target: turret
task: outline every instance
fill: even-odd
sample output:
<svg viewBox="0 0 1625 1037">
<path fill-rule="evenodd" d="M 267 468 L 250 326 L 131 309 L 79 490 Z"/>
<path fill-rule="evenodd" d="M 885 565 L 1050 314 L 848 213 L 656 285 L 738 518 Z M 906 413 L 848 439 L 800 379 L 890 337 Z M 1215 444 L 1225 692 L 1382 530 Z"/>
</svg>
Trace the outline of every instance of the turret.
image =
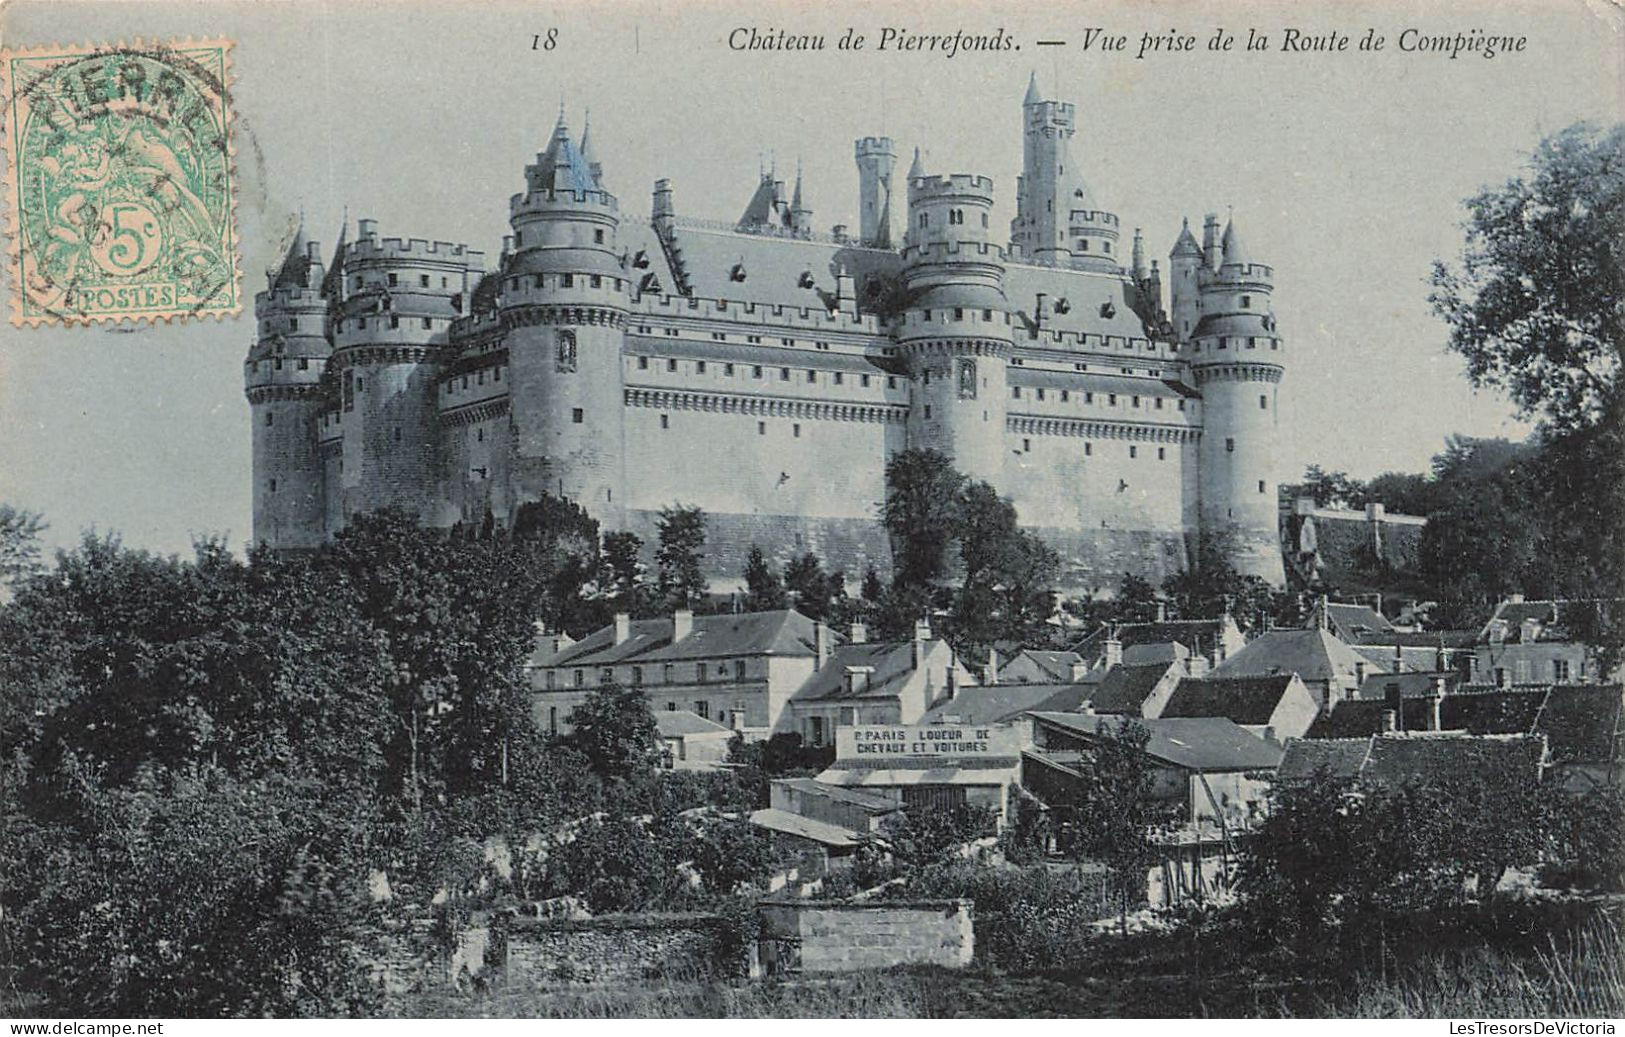
<svg viewBox="0 0 1625 1037">
<path fill-rule="evenodd" d="M 1187 342 L 1200 319 L 1201 311 L 1201 274 L 1203 267 L 1203 253 L 1191 232 L 1188 219 L 1182 222 L 1182 230 L 1170 254 L 1170 311 L 1175 335 L 1180 342 Z"/>
<path fill-rule="evenodd" d="M 927 176 L 922 173 L 909 179 L 908 229 L 902 254 L 910 300 L 898 332 L 899 348 L 913 383 L 908 439 L 911 446 L 936 449 L 952 457 L 962 473 L 1000 486 L 1004 484 L 1007 366 L 1011 345 L 1009 305 L 1003 289 L 1004 251 L 988 242 L 993 193 L 990 179 L 974 175 Z"/>
<path fill-rule="evenodd" d="M 321 381 L 331 353 L 326 336 L 327 301 L 322 290 L 325 274 L 318 243 L 306 240 L 301 223 L 280 266 L 267 272 L 267 288 L 255 297 L 256 334 L 244 365 L 245 392 L 251 408 L 253 485 L 252 490 L 253 542 L 280 549 L 313 548 L 325 538 L 323 468 L 317 444 L 316 417 L 324 409 Z"/>
<path fill-rule="evenodd" d="M 483 253 L 453 242 L 381 236 L 375 219 L 358 220 L 358 237 L 344 252 L 342 300 L 332 310 L 333 369 L 340 406 L 336 414 L 342 444 L 336 477 L 328 482 L 342 498 L 339 507 L 328 508 L 343 521 L 359 513 L 393 507 L 416 515 L 425 523 L 441 524 L 456 516 L 444 514 L 442 433 L 437 410 L 442 370 L 450 358 L 451 324 L 461 316 L 461 299 L 472 272 L 483 268 Z"/>
<path fill-rule="evenodd" d="M 889 249 L 893 247 L 892 218 L 892 182 L 895 159 L 893 141 L 887 137 L 866 137 L 855 141 L 854 150 L 859 176 L 859 243 L 867 247 Z"/>
<path fill-rule="evenodd" d="M 1279 587 L 1284 581 L 1277 512 L 1276 459 L 1278 432 L 1278 388 L 1283 372 L 1283 347 L 1271 307 L 1273 269 L 1250 261 L 1233 219 L 1215 246 L 1219 269 L 1204 279 L 1200 301 L 1200 319 L 1190 335 L 1191 370 L 1203 397 L 1204 427 L 1200 451 L 1202 529 L 1208 548 L 1223 551 L 1237 572 L 1258 576 Z"/>
<path fill-rule="evenodd" d="M 623 526 L 625 499 L 622 351 L 630 283 L 618 257 L 618 204 L 572 141 L 562 113 L 546 149 L 525 171 L 526 189 L 509 200 L 515 247 L 502 285 L 501 312 L 508 330 L 512 506 L 548 495 L 572 498 L 608 528 Z"/>
<path fill-rule="evenodd" d="M 1017 185 L 1017 215 L 1011 225 L 1011 254 L 1027 262 L 1112 273 L 1120 271 L 1118 252 L 1119 218 L 1098 205 L 1069 149 L 1077 124 L 1074 104 L 1043 99 L 1033 76 L 1023 101 L 1023 171 Z"/>
</svg>

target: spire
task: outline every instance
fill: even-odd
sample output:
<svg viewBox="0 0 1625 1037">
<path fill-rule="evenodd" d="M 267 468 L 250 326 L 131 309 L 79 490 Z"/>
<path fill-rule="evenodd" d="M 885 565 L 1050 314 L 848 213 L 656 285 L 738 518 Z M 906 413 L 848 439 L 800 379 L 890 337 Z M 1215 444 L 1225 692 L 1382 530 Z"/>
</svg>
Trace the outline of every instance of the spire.
<svg viewBox="0 0 1625 1037">
<path fill-rule="evenodd" d="M 1170 258 L 1178 257 L 1184 255 L 1192 255 L 1200 257 L 1201 249 L 1190 229 L 1188 218 L 1183 218 L 1182 223 L 1182 229 L 1170 254 Z"/>
<path fill-rule="evenodd" d="M 583 132 L 580 143 L 579 150 L 589 163 L 596 162 L 590 142 L 590 109 L 586 109 L 584 113 Z"/>
<path fill-rule="evenodd" d="M 1144 279 L 1146 273 L 1143 237 L 1141 229 L 1136 227 L 1134 231 L 1132 246 L 1132 268 L 1134 275 L 1137 279 Z"/>
<path fill-rule="evenodd" d="M 792 210 L 798 212 L 803 211 L 802 182 L 803 176 L 802 163 L 798 157 L 797 164 L 797 169 L 792 201 Z"/>
<path fill-rule="evenodd" d="M 1030 75 L 1029 84 L 1023 102 L 1024 107 L 1030 106 L 1041 103 L 1042 99 L 1040 93 L 1036 77 L 1036 71 L 1032 71 Z"/>
<path fill-rule="evenodd" d="M 546 151 L 539 156 L 533 186 L 544 190 L 586 192 L 598 189 L 592 165 L 570 138 L 561 103 L 561 110 Z"/>
<path fill-rule="evenodd" d="M 908 175 L 910 180 L 924 176 L 925 172 L 921 150 L 917 146 L 914 150 L 913 160 Z"/>
<path fill-rule="evenodd" d="M 299 288 L 308 287 L 308 281 L 310 262 L 306 243 L 302 212 L 300 221 L 286 256 L 272 279 L 271 286 L 273 290 L 288 288 Z"/>
<path fill-rule="evenodd" d="M 1227 223 L 1222 239 L 1223 266 L 1240 265 L 1244 266 L 1250 263 L 1246 250 L 1237 231 L 1233 215 Z"/>
<path fill-rule="evenodd" d="M 321 291 L 324 298 L 342 300 L 343 278 L 343 268 L 347 245 L 348 214 L 346 206 L 341 219 L 341 226 L 332 260 L 325 273 Z"/>
</svg>

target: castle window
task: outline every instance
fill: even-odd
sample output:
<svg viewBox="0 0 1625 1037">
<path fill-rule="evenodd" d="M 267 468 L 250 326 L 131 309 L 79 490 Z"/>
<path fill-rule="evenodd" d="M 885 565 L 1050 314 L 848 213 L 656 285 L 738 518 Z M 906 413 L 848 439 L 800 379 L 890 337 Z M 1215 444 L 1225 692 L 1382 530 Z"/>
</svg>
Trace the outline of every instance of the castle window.
<svg viewBox="0 0 1625 1037">
<path fill-rule="evenodd" d="M 1224 337 L 1219 337 L 1217 348 L 1222 350 L 1228 348 L 1228 339 Z"/>
<path fill-rule="evenodd" d="M 277 491 L 277 480 L 273 478 L 269 480 L 269 491 L 273 493 Z"/>
<path fill-rule="evenodd" d="M 735 372 L 733 363 L 727 363 L 724 367 L 724 375 L 731 378 Z"/>
<path fill-rule="evenodd" d="M 560 287 L 567 288 L 573 287 L 573 275 L 567 273 L 560 276 Z"/>
<path fill-rule="evenodd" d="M 705 683 L 707 680 L 707 665 L 703 662 L 695 664 L 695 678 L 698 683 Z"/>
<path fill-rule="evenodd" d="M 843 384 L 843 372 L 833 372 L 832 376 L 833 384 L 838 385 Z"/>
<path fill-rule="evenodd" d="M 398 285 L 398 278 L 397 274 L 392 272 L 388 274 L 388 285 L 393 287 Z"/>
<path fill-rule="evenodd" d="M 1094 397 L 1092 392 L 1086 392 L 1084 402 L 1087 404 L 1092 404 L 1094 401 Z"/>
<path fill-rule="evenodd" d="M 1111 242 L 1107 241 L 1103 243 L 1103 249 L 1107 254 L 1111 253 L 1112 249 Z"/>
<path fill-rule="evenodd" d="M 993 318 L 992 309 L 984 309 L 982 312 L 982 319 L 987 322 L 991 322 Z"/>
<path fill-rule="evenodd" d="M 931 405 L 927 404 L 924 407 L 923 417 L 928 421 L 932 416 L 932 409 Z"/>
<path fill-rule="evenodd" d="M 298 330 L 299 323 L 297 317 L 290 317 L 288 325 L 288 330 L 291 332 Z"/>
<path fill-rule="evenodd" d="M 1138 395 L 1132 396 L 1132 408 L 1139 408 L 1141 405 L 1141 399 Z"/>
<path fill-rule="evenodd" d="M 661 414 L 659 417 L 659 427 L 663 430 L 669 429 L 669 416 L 665 414 Z"/>
<path fill-rule="evenodd" d="M 523 247 L 523 230 L 516 230 L 514 236 L 514 243 L 517 249 Z"/>
<path fill-rule="evenodd" d="M 590 280 L 590 286 L 594 288 L 598 288 L 602 287 L 602 279 L 601 275 L 591 275 Z"/>
<path fill-rule="evenodd" d="M 605 667 L 600 670 L 599 681 L 600 685 L 606 685 L 614 683 L 614 670 L 610 667 Z"/>
<path fill-rule="evenodd" d="M 392 315 L 389 319 L 389 327 L 392 329 L 399 329 L 399 315 Z"/>
<path fill-rule="evenodd" d="M 419 279 L 420 287 L 426 288 L 430 286 L 430 277 L 426 274 L 421 274 Z"/>
<path fill-rule="evenodd" d="M 710 711 L 709 702 L 705 700 L 696 700 L 694 712 L 703 718 L 708 719 Z"/>
<path fill-rule="evenodd" d="M 1037 389 L 1037 399 L 1042 402 L 1046 397 L 1046 392 L 1044 388 L 1041 387 Z"/>
<path fill-rule="evenodd" d="M 1085 456 L 1092 456 L 1092 443 L 1088 442 L 1084 442 L 1084 452 Z"/>
<path fill-rule="evenodd" d="M 298 362 L 299 364 L 299 370 L 309 370 L 309 362 L 308 358 L 300 358 Z"/>
<path fill-rule="evenodd" d="M 1108 406 L 1116 406 L 1117 402 L 1117 394 L 1108 394 Z"/>
<path fill-rule="evenodd" d="M 1268 398 L 1266 394 L 1261 394 L 1259 398 L 1259 404 L 1261 409 L 1268 410 Z"/>
<path fill-rule="evenodd" d="M 1154 409 L 1163 409 L 1164 401 L 1162 397 L 1156 397 L 1154 400 Z"/>
<path fill-rule="evenodd" d="M 981 214 L 981 224 L 983 228 L 987 228 L 989 225 L 989 219 L 988 214 L 985 212 Z"/>
<path fill-rule="evenodd" d="M 713 332 L 711 334 L 711 338 L 716 341 L 726 341 L 726 333 Z"/>
<path fill-rule="evenodd" d="M 954 310 L 954 321 L 962 321 L 964 318 L 964 309 L 956 307 Z"/>
<path fill-rule="evenodd" d="M 432 319 L 429 317 L 423 317 L 421 320 L 423 330 L 432 328 Z"/>
<path fill-rule="evenodd" d="M 815 370 L 807 370 L 807 382 L 810 384 L 815 384 L 817 380 L 817 375 Z"/>
<path fill-rule="evenodd" d="M 601 229 L 594 229 L 594 242 L 597 244 L 603 244 L 605 240 L 605 232 Z"/>
<path fill-rule="evenodd" d="M 707 362 L 702 360 L 696 362 L 695 367 L 696 373 L 704 374 L 707 369 Z"/>
<path fill-rule="evenodd" d="M 1249 295 L 1241 295 L 1239 298 L 1239 304 L 1242 309 L 1250 308 L 1251 300 Z"/>
<path fill-rule="evenodd" d="M 402 430 L 397 426 L 392 429 L 393 435 L 393 440 L 398 443 L 402 441 Z"/>
<path fill-rule="evenodd" d="M 1177 403 L 1177 409 L 1183 412 L 1186 408 L 1186 402 L 1184 399 L 1180 399 Z"/>
<path fill-rule="evenodd" d="M 1069 402 L 1069 391 L 1062 389 L 1060 397 L 1062 403 Z"/>
<path fill-rule="evenodd" d="M 896 376 L 887 376 L 887 388 L 891 389 L 895 389 L 897 386 Z"/>
<path fill-rule="evenodd" d="M 268 427 L 274 425 L 274 413 L 270 412 L 266 412 L 265 416 L 264 425 Z"/>
<path fill-rule="evenodd" d="M 482 368 L 477 374 L 477 383 L 483 385 L 485 382 L 485 372 Z"/>
<path fill-rule="evenodd" d="M 1085 239 L 1080 239 L 1079 244 L 1080 250 L 1085 252 L 1089 251 L 1089 241 Z"/>
<path fill-rule="evenodd" d="M 575 372 L 577 368 L 577 340 L 575 332 L 569 329 L 561 329 L 556 332 L 556 371 L 563 373 Z"/>
<path fill-rule="evenodd" d="M 448 278 L 443 276 L 441 279 L 441 288 L 447 288 L 449 284 Z"/>
<path fill-rule="evenodd" d="M 1278 339 L 1271 339 L 1271 350 L 1278 350 L 1280 344 Z"/>
<path fill-rule="evenodd" d="M 1022 448 L 1023 452 L 1031 452 L 1031 442 L 1029 438 L 1024 438 L 1022 441 Z"/>
<path fill-rule="evenodd" d="M 1235 449 L 1235 442 L 1234 438 L 1226 438 L 1226 451 L 1233 453 Z"/>
<path fill-rule="evenodd" d="M 584 421 L 584 412 L 582 408 L 572 408 L 572 423 L 577 424 L 582 424 Z"/>
<path fill-rule="evenodd" d="M 752 370 L 752 377 L 756 379 L 762 378 L 763 374 L 763 368 L 759 365 L 753 365 Z"/>
<path fill-rule="evenodd" d="M 354 278 L 354 291 L 360 291 L 363 287 L 363 280 L 359 275 Z"/>
<path fill-rule="evenodd" d="M 763 421 L 758 421 L 757 425 L 758 435 L 766 435 L 766 423 Z"/>
<path fill-rule="evenodd" d="M 1160 461 L 1166 459 L 1166 450 L 1162 447 L 1157 447 L 1157 459 Z"/>
<path fill-rule="evenodd" d="M 673 358 L 668 358 L 666 368 L 668 372 L 677 372 L 677 360 Z"/>
<path fill-rule="evenodd" d="M 639 356 L 637 359 L 637 368 L 640 370 L 648 370 L 648 357 L 644 356 Z"/>
<path fill-rule="evenodd" d="M 1014 386 L 1012 389 L 1012 399 L 1021 399 L 1021 386 Z"/>
<path fill-rule="evenodd" d="M 860 375 L 860 386 L 866 388 L 870 386 L 870 377 L 867 373 Z"/>
<path fill-rule="evenodd" d="M 460 388 L 465 390 L 468 388 L 469 384 L 468 376 L 466 374 L 461 377 L 461 383 Z"/>
<path fill-rule="evenodd" d="M 926 369 L 923 373 L 923 385 L 929 385 L 931 381 L 931 369 Z"/>
<path fill-rule="evenodd" d="M 556 671 L 548 670 L 545 675 L 545 687 L 549 690 L 555 689 L 557 675 Z"/>
<path fill-rule="evenodd" d="M 283 368 L 283 359 L 279 356 L 274 359 L 274 370 L 280 370 Z"/>
<path fill-rule="evenodd" d="M 484 428 L 479 428 L 477 431 L 477 442 L 483 442 L 485 438 L 485 432 Z"/>
<path fill-rule="evenodd" d="M 793 431 L 793 438 L 801 438 L 801 426 L 798 422 L 792 425 Z"/>
<path fill-rule="evenodd" d="M 1252 349 L 1256 348 L 1256 338 L 1250 336 L 1247 340 L 1247 348 Z"/>
<path fill-rule="evenodd" d="M 789 368 L 781 368 L 780 375 L 780 381 L 789 381 L 791 376 Z"/>
<path fill-rule="evenodd" d="M 929 214 L 926 212 L 921 212 L 919 215 L 918 224 L 920 228 L 926 228 L 928 225 L 928 218 Z"/>
<path fill-rule="evenodd" d="M 1137 446 L 1133 445 L 1129 445 L 1129 457 L 1132 459 L 1137 457 Z"/>
</svg>

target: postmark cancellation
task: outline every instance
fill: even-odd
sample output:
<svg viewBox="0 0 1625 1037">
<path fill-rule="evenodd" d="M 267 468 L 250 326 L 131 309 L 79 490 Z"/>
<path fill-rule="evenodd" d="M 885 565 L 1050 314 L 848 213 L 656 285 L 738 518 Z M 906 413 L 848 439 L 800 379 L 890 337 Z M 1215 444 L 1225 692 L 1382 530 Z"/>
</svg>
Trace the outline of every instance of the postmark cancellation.
<svg viewBox="0 0 1625 1037">
<path fill-rule="evenodd" d="M 0 50 L 0 94 L 4 99 L 4 144 L 11 320 L 16 325 L 76 324 L 235 315 L 242 308 L 229 85 L 229 40 L 212 39 Z"/>
</svg>

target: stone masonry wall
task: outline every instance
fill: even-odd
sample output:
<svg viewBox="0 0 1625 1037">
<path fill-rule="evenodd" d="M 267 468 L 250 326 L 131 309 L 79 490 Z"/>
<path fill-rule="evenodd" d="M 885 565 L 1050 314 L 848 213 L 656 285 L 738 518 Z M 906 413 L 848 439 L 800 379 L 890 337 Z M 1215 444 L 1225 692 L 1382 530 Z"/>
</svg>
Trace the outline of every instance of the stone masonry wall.
<svg viewBox="0 0 1625 1037">
<path fill-rule="evenodd" d="M 560 981 L 597 982 L 676 975 L 695 976 L 727 971 L 720 959 L 720 919 L 713 915 L 674 915 L 606 916 L 582 920 L 555 919 L 510 921 L 506 932 L 505 981 L 510 986 L 530 986 Z"/>
<path fill-rule="evenodd" d="M 775 950 L 765 957 L 781 968 L 806 972 L 827 972 L 889 967 L 905 964 L 933 964 L 957 969 L 969 965 L 974 947 L 971 901 L 959 900 L 849 903 L 802 901 L 764 901 L 758 909 L 763 923 L 762 942 Z"/>
</svg>

